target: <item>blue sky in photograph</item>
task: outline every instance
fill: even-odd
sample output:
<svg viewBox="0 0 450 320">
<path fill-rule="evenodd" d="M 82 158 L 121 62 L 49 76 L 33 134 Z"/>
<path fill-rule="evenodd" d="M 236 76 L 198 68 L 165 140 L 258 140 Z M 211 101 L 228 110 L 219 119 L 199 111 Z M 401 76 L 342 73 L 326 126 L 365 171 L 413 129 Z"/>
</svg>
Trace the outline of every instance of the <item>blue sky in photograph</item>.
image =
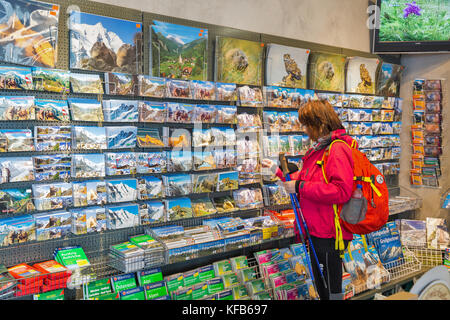
<svg viewBox="0 0 450 320">
<path fill-rule="evenodd" d="M 176 39 L 184 44 L 186 44 L 203 37 L 203 38 L 207 38 L 208 30 L 199 28 L 191 27 L 180 25 L 167 23 L 154 20 L 152 27 L 155 32 L 159 32 L 167 38 L 171 38 L 175 40 Z M 198 36 L 201 30 L 203 30 L 202 37 Z"/>
</svg>

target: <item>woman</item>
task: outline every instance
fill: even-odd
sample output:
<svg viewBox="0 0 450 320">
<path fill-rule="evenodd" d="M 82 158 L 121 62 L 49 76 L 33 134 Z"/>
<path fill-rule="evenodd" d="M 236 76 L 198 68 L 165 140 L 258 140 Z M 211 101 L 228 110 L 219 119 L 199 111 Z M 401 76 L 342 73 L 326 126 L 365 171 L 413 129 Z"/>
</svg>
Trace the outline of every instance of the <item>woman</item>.
<svg viewBox="0 0 450 320">
<path fill-rule="evenodd" d="M 347 134 L 338 116 L 331 105 L 326 101 L 315 100 L 309 102 L 299 110 L 299 119 L 307 134 L 314 143 L 313 147 L 307 151 L 302 160 L 303 164 L 301 171 L 293 173 L 291 168 L 291 181 L 286 182 L 280 169 L 274 161 L 264 158 L 262 165 L 271 169 L 283 182 L 285 188 L 288 193 L 296 193 L 311 236 L 312 241 L 327 284 L 327 289 L 323 286 L 315 259 L 310 253 L 313 272 L 319 296 L 323 300 L 342 300 L 343 296 L 342 289 L 342 260 L 339 251 L 335 245 L 337 232 L 333 204 L 339 204 L 347 202 L 351 197 L 353 185 L 353 165 L 352 152 L 349 146 L 356 142 Z M 329 152 L 325 169 L 326 182 L 320 163 L 324 153 L 332 142 L 337 139 L 347 142 L 336 141 Z M 342 236 L 345 248 L 353 237 L 351 233 L 342 228 Z"/>
</svg>

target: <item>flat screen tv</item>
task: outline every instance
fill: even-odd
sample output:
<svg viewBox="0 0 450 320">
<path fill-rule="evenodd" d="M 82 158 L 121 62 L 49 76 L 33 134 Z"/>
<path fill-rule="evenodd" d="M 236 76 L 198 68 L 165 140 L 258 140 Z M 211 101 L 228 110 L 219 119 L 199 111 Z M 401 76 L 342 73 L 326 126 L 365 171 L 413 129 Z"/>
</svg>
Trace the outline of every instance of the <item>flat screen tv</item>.
<svg viewBox="0 0 450 320">
<path fill-rule="evenodd" d="M 450 0 L 377 0 L 377 4 L 379 11 L 379 19 L 374 30 L 373 53 L 407 53 L 430 52 L 450 52 Z"/>
</svg>

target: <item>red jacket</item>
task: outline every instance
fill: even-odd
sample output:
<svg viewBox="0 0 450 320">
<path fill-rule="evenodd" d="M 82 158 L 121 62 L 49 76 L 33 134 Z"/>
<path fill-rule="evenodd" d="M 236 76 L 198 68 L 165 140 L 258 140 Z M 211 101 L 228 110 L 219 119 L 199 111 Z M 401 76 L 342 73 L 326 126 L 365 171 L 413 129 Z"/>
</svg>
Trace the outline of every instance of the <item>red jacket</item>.
<svg viewBox="0 0 450 320">
<path fill-rule="evenodd" d="M 329 154 L 325 171 L 329 183 L 327 184 L 324 179 L 321 167 L 317 162 L 321 160 L 326 148 L 327 144 L 321 148 L 310 148 L 303 158 L 303 168 L 299 171 L 291 174 L 291 180 L 301 180 L 298 189 L 298 197 L 301 209 L 311 235 L 320 238 L 336 238 L 333 204 L 338 204 L 347 202 L 351 197 L 353 185 L 353 168 L 354 166 L 351 149 L 346 143 L 335 142 Z M 340 139 L 346 141 L 350 146 L 353 140 L 350 136 L 346 135 L 345 130 L 337 130 L 331 133 L 331 140 Z M 342 228 L 343 240 L 352 240 L 353 234 Z M 279 168 L 276 175 L 285 182 L 281 171 Z"/>
</svg>

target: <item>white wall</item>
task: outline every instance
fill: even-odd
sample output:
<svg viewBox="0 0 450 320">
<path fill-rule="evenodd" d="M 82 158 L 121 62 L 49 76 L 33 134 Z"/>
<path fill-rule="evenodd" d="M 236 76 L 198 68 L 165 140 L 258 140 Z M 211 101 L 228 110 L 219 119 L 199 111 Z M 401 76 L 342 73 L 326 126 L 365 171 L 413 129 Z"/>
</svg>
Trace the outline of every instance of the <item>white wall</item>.
<svg viewBox="0 0 450 320">
<path fill-rule="evenodd" d="M 450 162 L 449 158 L 450 152 L 449 138 L 450 120 L 449 104 L 450 100 L 450 54 L 420 54 L 415 55 L 402 55 L 401 63 L 406 67 L 402 77 L 400 95 L 404 100 L 402 119 L 402 130 L 401 134 L 402 150 L 400 165 L 401 169 L 399 185 L 407 187 L 423 198 L 423 205 L 419 218 L 424 220 L 426 216 L 446 218 L 450 223 L 450 215 L 448 210 L 440 209 L 440 197 L 450 186 Z M 433 79 L 446 79 L 444 82 L 443 93 L 444 97 L 443 106 L 442 135 L 443 155 L 441 158 L 441 164 L 442 176 L 440 180 L 441 188 L 437 189 L 433 188 L 410 188 L 409 175 L 411 155 L 411 131 L 410 127 L 412 123 L 412 99 L 413 83 L 416 78 Z"/>
<path fill-rule="evenodd" d="M 217 25 L 255 32 L 290 38 L 361 51 L 370 52 L 369 31 L 366 26 L 368 1 L 364 0 L 126 0 L 93 0 L 98 2 L 125 7 L 142 11 Z"/>
</svg>

